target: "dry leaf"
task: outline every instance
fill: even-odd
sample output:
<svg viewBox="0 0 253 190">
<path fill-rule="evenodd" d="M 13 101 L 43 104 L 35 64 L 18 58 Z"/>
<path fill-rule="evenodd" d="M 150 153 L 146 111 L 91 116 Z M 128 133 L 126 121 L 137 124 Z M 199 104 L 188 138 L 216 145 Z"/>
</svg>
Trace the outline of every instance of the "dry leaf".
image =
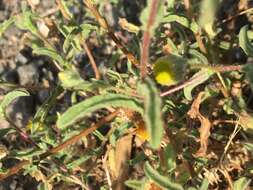
<svg viewBox="0 0 253 190">
<path fill-rule="evenodd" d="M 140 30 L 139 27 L 133 24 L 128 22 L 125 18 L 119 18 L 119 21 L 118 22 L 122 29 L 123 29 L 129 32 L 137 34 L 139 31 Z"/>
<path fill-rule="evenodd" d="M 115 171 L 115 179 L 113 179 L 113 189 L 116 190 L 124 190 L 125 188 L 124 182 L 127 180 L 128 176 L 128 172 L 129 168 L 128 164 L 128 160 L 130 160 L 132 148 L 132 138 L 133 136 L 129 134 L 129 135 L 123 137 L 118 140 L 116 144 L 115 151 L 115 162 L 116 160 L 115 166 L 116 170 Z"/>
<path fill-rule="evenodd" d="M 39 30 L 39 31 L 44 37 L 48 37 L 48 35 L 50 31 L 50 30 L 47 26 L 44 21 L 39 21 L 37 22 L 37 26 Z"/>
<path fill-rule="evenodd" d="M 190 110 L 188 111 L 188 115 L 189 115 L 191 119 L 197 119 L 200 121 L 201 125 L 200 129 L 199 127 L 200 139 L 200 147 L 195 156 L 199 157 L 200 156 L 205 156 L 207 151 L 208 141 L 208 139 L 210 135 L 211 123 L 208 118 L 204 117 L 199 111 L 201 102 L 203 101 L 205 94 L 204 92 L 200 92 L 197 97 L 194 101 L 192 105 Z"/>
</svg>

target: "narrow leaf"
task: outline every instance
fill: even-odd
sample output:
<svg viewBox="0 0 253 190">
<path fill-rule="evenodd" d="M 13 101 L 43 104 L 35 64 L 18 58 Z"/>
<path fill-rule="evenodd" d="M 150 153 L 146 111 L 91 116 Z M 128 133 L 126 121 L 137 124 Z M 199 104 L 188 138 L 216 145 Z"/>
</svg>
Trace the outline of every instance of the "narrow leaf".
<svg viewBox="0 0 253 190">
<path fill-rule="evenodd" d="M 205 178 L 202 182 L 201 187 L 200 186 L 199 190 L 208 190 L 209 182 L 207 178 Z"/>
<path fill-rule="evenodd" d="M 43 55 L 47 56 L 58 62 L 61 66 L 66 66 L 67 64 L 67 62 L 63 59 L 61 55 L 58 54 L 55 50 L 42 47 L 37 47 L 39 48 L 35 48 L 33 51 L 34 54 Z"/>
<path fill-rule="evenodd" d="M 91 113 L 102 108 L 105 108 L 109 106 L 118 107 L 122 107 L 131 109 L 140 113 L 143 114 L 143 111 L 142 104 L 137 100 L 128 96 L 120 94 L 108 94 L 110 93 L 91 97 L 69 108 L 66 112 L 61 115 L 57 122 L 57 126 L 62 129 L 64 129 L 70 125 Z"/>
<path fill-rule="evenodd" d="M 245 178 L 247 177 L 242 177 L 240 178 L 236 181 L 234 182 L 233 186 L 233 190 L 246 190 L 249 185 L 251 181 L 252 180 Z"/>
<path fill-rule="evenodd" d="M 0 118 L 4 117 L 4 112 L 7 106 L 14 100 L 19 97 L 24 96 L 29 96 L 29 93 L 27 91 L 23 90 L 15 90 L 13 91 L 12 91 L 5 95 L 2 101 L 1 100 L 0 109 Z"/>
<path fill-rule="evenodd" d="M 151 165 L 147 162 L 146 162 L 144 166 L 144 171 L 146 176 L 153 181 L 158 185 L 163 188 L 171 190 L 183 190 L 183 187 L 179 184 L 173 182 L 168 178 L 159 174 L 155 169 L 153 169 Z"/>
<path fill-rule="evenodd" d="M 16 18 L 15 23 L 17 27 L 23 30 L 27 30 L 34 34 L 35 35 L 39 34 L 38 33 L 38 30 L 35 24 L 34 23 L 36 18 L 37 20 L 38 16 L 34 14 L 30 11 L 26 11 L 16 16 Z"/>
<path fill-rule="evenodd" d="M 12 17 L 7 20 L 1 23 L 0 24 L 0 37 L 2 37 L 3 33 L 7 30 L 10 25 L 14 23 L 13 22 L 16 20 L 14 19 L 16 18 Z"/>
<path fill-rule="evenodd" d="M 248 28 L 248 26 L 246 25 L 242 27 L 239 33 L 239 44 L 240 46 L 248 56 L 253 56 L 253 46 L 250 41 L 247 34 Z"/>
<path fill-rule="evenodd" d="M 219 4 L 219 0 L 202 0 L 201 7 L 200 9 L 201 13 L 199 21 L 200 26 L 204 29 L 211 38 L 213 38 L 216 34 L 215 30 L 213 28 L 214 22 L 216 18 L 216 14 Z"/>
<path fill-rule="evenodd" d="M 50 95 L 44 103 L 40 106 L 35 115 L 33 119 L 31 132 L 33 133 L 37 131 L 43 124 L 44 120 L 45 120 L 47 115 L 50 110 L 54 105 L 56 101 L 57 96 L 62 92 L 62 88 L 61 90 L 60 86 L 57 86 Z"/>
<path fill-rule="evenodd" d="M 194 78 L 198 78 L 198 80 L 195 80 L 195 82 L 190 85 L 188 85 L 188 86 L 184 88 L 184 95 L 188 100 L 192 100 L 192 90 L 199 85 L 203 83 L 211 77 L 214 73 L 214 72 L 208 69 L 203 69 L 201 70 L 195 74 L 192 78 L 193 81 L 194 79 Z"/>
<path fill-rule="evenodd" d="M 169 22 L 176 22 L 187 28 L 191 30 L 195 33 L 197 33 L 200 27 L 199 27 L 197 23 L 193 21 L 192 23 L 188 18 L 187 18 L 183 16 L 177 15 L 172 14 L 171 16 L 171 14 L 166 16 L 162 19 L 162 22 L 168 23 Z"/>
<path fill-rule="evenodd" d="M 161 99 L 159 95 L 158 91 L 155 85 L 149 78 L 144 81 L 144 83 L 140 83 L 138 86 L 138 93 L 143 96 L 144 96 L 144 120 L 146 124 L 146 127 L 150 137 L 150 143 L 151 147 L 155 149 L 159 147 L 162 140 L 164 130 L 163 126 L 163 122 L 161 114 L 162 113 L 161 108 L 162 107 L 161 103 Z"/>
<path fill-rule="evenodd" d="M 82 78 L 81 77 L 77 71 L 73 69 L 66 69 L 66 70 L 59 73 L 58 76 L 61 82 L 61 84 L 64 88 L 69 89 L 87 91 L 93 91 L 96 89 L 101 88 L 105 88 L 109 85 L 107 85 L 102 81 L 91 81 L 93 82 L 86 81 Z"/>
<path fill-rule="evenodd" d="M 253 91 L 253 74 L 252 76 L 253 70 L 253 64 L 251 63 L 244 65 L 243 69 L 242 69 L 246 74 L 246 76 L 248 80 L 252 91 Z"/>
</svg>

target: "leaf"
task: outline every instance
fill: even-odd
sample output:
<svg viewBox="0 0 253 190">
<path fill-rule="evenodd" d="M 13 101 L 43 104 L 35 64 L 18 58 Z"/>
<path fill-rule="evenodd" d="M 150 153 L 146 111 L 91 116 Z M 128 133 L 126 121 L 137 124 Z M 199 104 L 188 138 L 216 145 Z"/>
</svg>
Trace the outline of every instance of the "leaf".
<svg viewBox="0 0 253 190">
<path fill-rule="evenodd" d="M 246 74 L 246 76 L 249 81 L 250 86 L 252 91 L 253 91 L 253 74 L 252 76 L 253 70 L 253 64 L 251 63 L 247 64 L 245 64 L 242 69 L 242 72 L 243 70 Z"/>
<path fill-rule="evenodd" d="M 200 143 L 200 147 L 196 154 L 194 155 L 197 157 L 202 156 L 202 157 L 206 155 L 208 144 L 209 137 L 211 133 L 210 132 L 212 124 L 211 123 L 209 119 L 200 113 L 200 104 L 209 96 L 203 91 L 198 94 L 191 106 L 191 108 L 187 113 L 191 119 L 197 119 L 200 121 L 201 125 L 201 126 L 199 129 L 200 137 L 199 139 Z"/>
<path fill-rule="evenodd" d="M 214 22 L 216 18 L 216 14 L 219 4 L 219 0 L 202 0 L 201 4 L 200 13 L 201 14 L 200 16 L 199 23 L 202 28 L 206 31 L 208 35 L 212 38 L 216 35 L 216 33 L 213 28 Z"/>
<path fill-rule="evenodd" d="M 40 106 L 35 115 L 32 122 L 31 133 L 33 133 L 37 131 L 42 125 L 43 127 L 43 123 L 46 118 L 47 115 L 50 110 L 55 104 L 57 96 L 62 92 L 62 90 L 60 86 L 58 85 L 52 92 L 45 102 Z"/>
<path fill-rule="evenodd" d="M 1 100 L 0 109 L 0 118 L 3 118 L 5 113 L 4 114 L 5 110 L 10 103 L 17 98 L 23 96 L 29 96 L 29 93 L 27 91 L 23 90 L 15 90 L 13 91 L 12 91 L 5 95 L 2 101 Z"/>
<path fill-rule="evenodd" d="M 198 32 L 200 27 L 199 27 L 197 23 L 193 21 L 192 23 L 188 18 L 187 18 L 183 16 L 171 14 L 166 16 L 162 19 L 162 22 L 167 23 L 172 22 L 176 22 L 189 29 L 193 31 L 193 33 L 197 33 Z"/>
<path fill-rule="evenodd" d="M 194 76 L 190 79 L 194 81 L 193 83 L 189 85 L 184 88 L 184 95 L 188 100 L 192 100 L 192 94 L 191 94 L 193 89 L 199 85 L 203 83 L 211 77 L 214 73 L 214 72 L 209 69 L 202 69 L 194 75 L 192 75 Z M 196 78 L 199 80 L 194 80 Z"/>
<path fill-rule="evenodd" d="M 171 144 L 167 144 L 167 145 L 164 150 L 164 160 L 165 158 L 167 168 L 169 172 L 172 172 L 176 167 L 176 154 L 174 150 L 172 145 Z"/>
<path fill-rule="evenodd" d="M 198 59 L 202 64 L 208 65 L 209 63 L 208 59 L 201 53 L 198 51 L 194 49 L 190 49 L 189 51 L 189 55 L 190 54 L 194 57 Z"/>
<path fill-rule="evenodd" d="M 183 190 L 183 187 L 179 184 L 173 182 L 169 179 L 167 177 L 160 175 L 157 171 L 153 169 L 151 165 L 147 162 L 146 162 L 144 166 L 144 172 L 147 177 L 153 181 L 158 185 L 163 188 L 171 190 Z"/>
<path fill-rule="evenodd" d="M 91 82 L 83 80 L 77 71 L 73 69 L 66 69 L 66 70 L 59 73 L 58 76 L 61 82 L 61 85 L 65 88 L 67 89 L 87 91 L 93 91 L 96 89 L 101 88 L 105 88 L 109 86 L 102 81 L 95 81 Z"/>
<path fill-rule="evenodd" d="M 124 18 L 119 18 L 119 21 L 118 22 L 121 28 L 131 33 L 139 34 L 138 33 L 140 29 L 139 28 L 139 27 L 129 22 Z"/>
<path fill-rule="evenodd" d="M 38 17 L 38 16 L 34 14 L 30 11 L 24 11 L 24 12 L 16 16 L 16 18 L 15 23 L 17 27 L 23 30 L 27 30 L 34 34 L 34 35 L 38 35 L 38 33 L 39 33 L 37 28 L 35 24 L 34 25 L 34 20 L 39 18 Z"/>
<path fill-rule="evenodd" d="M 162 102 L 161 104 L 161 99 L 158 92 L 157 88 L 155 86 L 154 82 L 149 78 L 148 78 L 143 82 L 145 83 L 139 83 L 137 87 L 138 93 L 144 97 L 144 122 L 145 120 L 147 130 L 149 134 L 150 140 L 149 140 L 151 147 L 155 149 L 159 147 L 162 140 L 163 134 L 164 133 L 163 122 L 161 112 Z"/>
<path fill-rule="evenodd" d="M 153 9 L 156 7 L 152 7 L 152 5 L 153 1 L 147 1 L 147 5 L 143 10 L 141 13 L 140 18 L 140 20 L 142 24 L 142 29 L 145 30 L 147 29 L 147 25 L 149 22 L 149 20 L 148 20 L 152 10 Z M 158 6 L 156 14 L 154 18 L 154 20 L 150 30 L 152 36 L 155 30 L 159 25 L 160 24 L 163 17 L 164 11 L 164 6 L 162 1 L 159 1 L 158 4 Z"/>
<path fill-rule="evenodd" d="M 201 187 L 200 186 L 199 190 L 208 190 L 209 182 L 207 178 L 205 178 L 202 182 Z"/>
<path fill-rule="evenodd" d="M 248 28 L 248 26 L 247 25 L 243 26 L 240 30 L 239 35 L 239 44 L 240 46 L 248 56 L 253 56 L 253 46 L 250 41 L 247 34 Z"/>
<path fill-rule="evenodd" d="M 115 94 L 107 93 L 109 94 L 105 94 L 91 97 L 69 108 L 66 112 L 61 115 L 57 122 L 57 126 L 62 129 L 64 129 L 75 122 L 93 112 L 102 108 L 106 108 L 107 106 L 120 107 L 128 108 L 143 114 L 143 110 L 142 105 L 138 100 L 125 95 L 119 94 Z"/>
<path fill-rule="evenodd" d="M 86 24 L 83 24 L 80 26 L 82 31 L 81 30 L 82 36 L 83 39 L 87 39 L 92 31 L 94 31 L 98 29 L 97 26 L 90 24 L 84 23 Z"/>
<path fill-rule="evenodd" d="M 44 47 L 40 47 L 33 49 L 33 53 L 35 54 L 48 56 L 49 57 L 56 61 L 62 66 L 67 66 L 67 62 L 63 59 L 61 55 L 58 54 L 55 50 L 46 48 Z"/>
<path fill-rule="evenodd" d="M 252 180 L 245 178 L 247 177 L 242 177 L 240 178 L 234 182 L 233 186 L 233 190 L 246 190 L 249 185 L 251 181 Z"/>
<path fill-rule="evenodd" d="M 14 23 L 15 19 L 14 17 L 11 17 L 7 20 L 6 20 L 0 24 L 0 38 L 1 38 L 3 34 L 8 28 L 8 27 Z"/>
<path fill-rule="evenodd" d="M 69 10 L 67 4 L 65 0 L 61 0 L 57 1 L 62 14 L 63 14 L 64 18 L 68 19 L 69 20 L 73 19 L 73 15 Z"/>
<path fill-rule="evenodd" d="M 125 180 L 125 185 L 133 189 L 140 190 L 142 190 L 145 183 L 144 181 L 136 180 L 127 180 L 126 182 Z"/>
</svg>

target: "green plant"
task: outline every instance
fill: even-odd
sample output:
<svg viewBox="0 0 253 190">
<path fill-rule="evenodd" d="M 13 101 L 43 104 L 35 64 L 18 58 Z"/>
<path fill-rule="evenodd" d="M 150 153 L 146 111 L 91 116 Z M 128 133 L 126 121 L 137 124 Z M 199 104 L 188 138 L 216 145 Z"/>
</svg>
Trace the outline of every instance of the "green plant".
<svg viewBox="0 0 253 190">
<path fill-rule="evenodd" d="M 56 43 L 37 26 L 46 20 L 25 4 L 21 13 L 17 14 L 0 24 L 0 37 L 13 24 L 21 30 L 30 33 L 26 37 L 27 46 L 31 48 L 34 54 L 49 57 L 56 69 L 58 78 L 49 96 L 37 110 L 26 131 L 17 127 L 8 117 L 5 111 L 8 105 L 15 99 L 21 96 L 29 96 L 29 87 L 21 86 L 1 81 L 0 86 L 11 88 L 1 101 L 0 108 L 1 117 L 9 121 L 13 128 L 0 129 L 1 139 L 16 130 L 21 137 L 26 140 L 28 146 L 2 154 L 5 159 L 13 158 L 21 161 L 11 168 L 1 168 L 0 181 L 20 171 L 33 177 L 39 182 L 38 189 L 53 189 L 55 184 L 75 185 L 88 190 L 90 179 L 99 166 L 103 167 L 106 182 L 98 180 L 101 189 L 116 188 L 123 189 L 124 185 L 136 189 L 207 189 L 215 183 L 221 186 L 217 181 L 218 172 L 224 175 L 227 185 L 236 189 L 245 188 L 249 185 L 249 180 L 244 176 L 250 175 L 252 171 L 239 172 L 239 176 L 234 176 L 235 183 L 231 185 L 231 177 L 223 163 L 230 144 L 237 132 L 236 130 L 242 126 L 243 139 L 252 128 L 252 114 L 247 107 L 250 100 L 245 98 L 241 93 L 233 94 L 233 82 L 238 79 L 242 85 L 252 87 L 252 63 L 241 65 L 224 65 L 219 57 L 226 51 L 224 44 L 234 45 L 220 37 L 222 29 L 221 24 L 216 17 L 221 2 L 211 0 L 195 1 L 189 8 L 186 1 L 168 1 L 166 5 L 162 0 L 150 0 L 141 13 L 141 26 L 125 25 L 125 30 L 131 31 L 130 26 L 136 29 L 132 39 L 141 44 L 141 51 L 132 44 L 124 44 L 110 25 L 91 0 L 83 0 L 86 7 L 85 15 L 88 19 L 80 24 L 75 19 L 75 15 L 71 13 L 70 7 L 79 3 L 75 1 L 56 0 L 58 9 L 54 23 L 55 37 L 60 40 Z M 98 67 L 88 45 L 89 39 L 94 34 L 99 40 L 101 46 L 108 40 L 113 41 L 118 49 L 113 52 L 106 66 Z M 247 25 L 240 29 L 239 36 L 232 36 L 234 43 L 241 47 L 248 57 L 253 55 L 253 50 Z M 93 71 L 92 76 L 82 78 L 80 69 L 75 63 L 75 59 L 82 51 L 86 52 Z M 69 93 L 71 97 L 67 107 L 63 105 L 62 111 L 50 113 L 59 103 L 58 98 L 65 93 Z M 139 146 L 132 136 L 138 136 L 138 128 L 144 127 L 148 137 Z M 216 157 L 209 153 L 215 148 L 208 145 L 209 140 L 225 147 L 223 154 L 217 153 Z M 141 177 L 132 179 L 134 175 L 128 175 L 129 167 L 143 166 Z M 126 69 L 121 72 L 117 71 L 116 63 L 122 61 L 122 56 L 127 58 Z M 235 126 L 234 136 L 224 131 L 231 127 Z M 107 1 L 116 6 L 123 6 L 122 1 Z M 159 76 L 164 70 L 172 75 Z M 122 139 L 124 148 L 117 146 Z M 191 120 L 195 127 L 190 127 L 189 120 Z M 167 86 L 162 88 L 156 81 Z M 85 146 L 85 150 L 80 149 L 80 144 Z M 159 43 L 165 48 L 163 53 Z M 206 159 L 210 155 L 214 161 Z M 166 56 L 155 60 L 162 54 Z M 103 9 L 103 3 L 97 2 Z M 211 130 L 216 125 L 218 130 Z M 91 144 L 95 140 L 95 147 Z M 117 165 L 124 162 L 123 166 Z"/>
</svg>

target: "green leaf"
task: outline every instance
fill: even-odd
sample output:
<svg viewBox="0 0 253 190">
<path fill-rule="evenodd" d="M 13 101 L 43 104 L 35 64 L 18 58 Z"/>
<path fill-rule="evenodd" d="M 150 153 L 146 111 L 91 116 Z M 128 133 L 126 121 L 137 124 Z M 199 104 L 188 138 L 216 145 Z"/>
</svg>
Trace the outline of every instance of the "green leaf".
<svg viewBox="0 0 253 190">
<path fill-rule="evenodd" d="M 15 23 L 17 27 L 23 30 L 27 30 L 34 34 L 34 35 L 38 35 L 38 33 L 39 33 L 37 28 L 35 24 L 34 23 L 35 19 L 39 19 L 37 18 L 39 17 L 30 11 L 26 11 L 16 16 L 16 18 Z"/>
<path fill-rule="evenodd" d="M 44 47 L 40 47 L 33 49 L 33 53 L 35 54 L 48 56 L 49 57 L 56 61 L 62 66 L 67 66 L 67 62 L 64 60 L 62 56 L 58 54 L 55 50 L 46 48 Z"/>
<path fill-rule="evenodd" d="M 242 177 L 240 178 L 234 182 L 233 186 L 233 190 L 246 190 L 249 185 L 251 181 L 252 180 L 245 178 L 247 177 Z"/>
<path fill-rule="evenodd" d="M 124 182 L 126 186 L 127 186 L 132 189 L 139 190 L 140 190 L 144 189 L 145 183 L 143 180 L 128 180 Z"/>
<path fill-rule="evenodd" d="M 200 186 L 199 190 L 208 190 L 209 182 L 207 178 L 205 178 L 202 182 L 201 187 Z"/>
<path fill-rule="evenodd" d="M 7 20 L 6 20 L 0 24 L 0 38 L 1 38 L 3 34 L 8 28 L 8 27 L 14 23 L 15 19 L 14 17 L 11 17 Z"/>
<path fill-rule="evenodd" d="M 45 119 L 46 119 L 47 115 L 50 110 L 55 104 L 57 96 L 62 92 L 62 90 L 60 86 L 58 85 L 52 92 L 45 102 L 40 106 L 35 115 L 33 119 L 32 124 L 31 132 L 33 133 L 35 132 L 42 127 Z"/>
<path fill-rule="evenodd" d="M 65 0 L 60 0 L 61 2 L 61 4 L 65 14 L 66 14 L 69 19 L 73 19 L 73 15 L 69 10 L 69 9 Z"/>
<path fill-rule="evenodd" d="M 145 120 L 147 130 L 150 138 L 149 142 L 150 142 L 151 147 L 155 149 L 159 147 L 162 140 L 163 134 L 164 133 L 163 122 L 161 112 L 161 107 L 162 107 L 161 103 L 161 99 L 158 92 L 157 88 L 155 86 L 154 82 L 149 78 L 148 78 L 143 82 L 145 83 L 139 83 L 137 89 L 138 89 L 138 93 L 144 97 L 144 122 Z"/>
<path fill-rule="evenodd" d="M 168 23 L 171 22 L 176 22 L 187 28 L 191 30 L 195 33 L 197 33 L 198 32 L 200 27 L 199 27 L 197 23 L 193 21 L 192 23 L 188 18 L 187 18 L 183 16 L 171 14 L 166 16 L 162 19 L 162 22 Z"/>
<path fill-rule="evenodd" d="M 209 64 L 208 60 L 203 54 L 198 51 L 194 49 L 190 49 L 189 52 L 189 54 L 198 59 L 201 63 L 202 64 L 208 65 Z"/>
<path fill-rule="evenodd" d="M 216 33 L 213 28 L 214 22 L 216 18 L 216 14 L 219 4 L 219 0 L 202 0 L 200 11 L 199 23 L 202 28 L 206 31 L 209 36 L 209 37 L 213 38 L 216 34 Z"/>
<path fill-rule="evenodd" d="M 84 40 L 88 38 L 91 32 L 97 30 L 98 29 L 97 26 L 90 24 L 84 23 L 86 24 L 83 24 L 80 26 L 82 31 L 81 30 L 82 36 L 82 37 Z"/>
<path fill-rule="evenodd" d="M 248 28 L 248 26 L 246 25 L 242 27 L 239 33 L 239 44 L 240 46 L 248 56 L 253 56 L 253 46 L 250 41 L 247 34 Z"/>
<path fill-rule="evenodd" d="M 57 122 L 57 126 L 62 129 L 64 129 L 72 124 L 73 124 L 82 118 L 93 112 L 102 108 L 105 108 L 109 106 L 118 107 L 122 107 L 131 109 L 140 113 L 143 114 L 143 110 L 142 105 L 137 99 L 124 95 L 120 94 L 113 94 L 107 93 L 109 94 L 104 94 L 96 96 L 94 96 L 83 101 L 71 107 L 64 113 L 60 116 Z"/>
<path fill-rule="evenodd" d="M 253 91 L 253 74 L 252 76 L 253 70 L 253 64 L 251 63 L 244 65 L 242 69 L 242 72 L 243 70 L 246 74 L 246 76 L 248 80 L 252 91 Z"/>
<path fill-rule="evenodd" d="M 169 172 L 172 172 L 176 167 L 176 154 L 174 150 L 172 145 L 171 144 L 167 144 L 167 145 L 164 150 L 164 156 L 166 163 L 167 168 Z"/>
<path fill-rule="evenodd" d="M 183 190 L 184 188 L 179 184 L 173 182 L 168 178 L 159 174 L 155 169 L 153 169 L 151 165 L 147 162 L 146 162 L 144 166 L 144 172 L 147 177 L 153 181 L 158 185 L 163 188 L 171 190 Z"/>
<path fill-rule="evenodd" d="M 10 103 L 17 98 L 23 96 L 29 96 L 29 93 L 27 91 L 23 90 L 15 90 L 13 91 L 12 91 L 6 94 L 0 104 L 0 118 L 3 118 L 5 113 L 4 114 L 5 110 Z"/>
<path fill-rule="evenodd" d="M 192 75 L 194 76 L 190 79 L 194 80 L 194 81 L 195 82 L 191 84 L 184 88 L 184 95 L 188 100 L 192 100 L 192 94 L 191 94 L 193 89 L 199 85 L 203 83 L 211 77 L 214 73 L 214 72 L 209 69 L 202 69 L 194 75 Z M 193 79 L 198 78 L 198 80 L 195 80 Z"/>
<path fill-rule="evenodd" d="M 159 1 L 159 6 L 158 4 L 157 12 L 154 18 L 155 19 L 152 26 L 151 27 L 150 31 L 152 36 L 155 30 L 159 25 L 160 24 L 163 17 L 164 12 L 164 8 L 163 1 Z M 145 30 L 147 29 L 147 27 L 149 16 L 152 10 L 153 9 L 152 4 L 153 1 L 147 1 L 147 6 L 145 7 L 141 13 L 140 18 L 142 25 L 142 29 Z"/>
<path fill-rule="evenodd" d="M 66 70 L 59 73 L 58 76 L 61 82 L 61 85 L 65 88 L 67 89 L 87 91 L 93 91 L 96 89 L 101 88 L 105 88 L 109 86 L 102 81 L 95 81 L 91 82 L 83 80 L 77 71 L 73 69 L 66 69 Z"/>
</svg>

